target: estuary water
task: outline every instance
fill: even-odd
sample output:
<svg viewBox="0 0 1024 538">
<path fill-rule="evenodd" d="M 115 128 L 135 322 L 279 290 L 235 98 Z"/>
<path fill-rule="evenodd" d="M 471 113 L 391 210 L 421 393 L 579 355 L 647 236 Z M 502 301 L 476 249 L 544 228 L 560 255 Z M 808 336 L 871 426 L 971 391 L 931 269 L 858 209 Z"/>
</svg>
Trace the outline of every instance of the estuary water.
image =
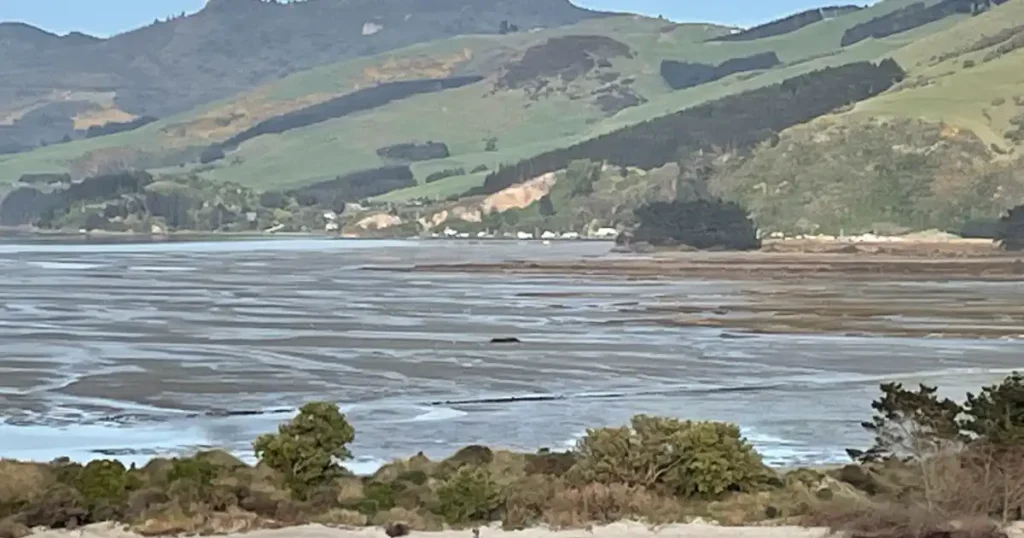
<svg viewBox="0 0 1024 538">
<path fill-rule="evenodd" d="M 115 457 L 134 462 L 206 447 L 226 448 L 251 457 L 250 441 L 293 415 L 295 408 L 314 399 L 339 402 L 357 431 L 352 469 L 368 473 L 388 459 L 417 453 L 442 458 L 468 443 L 528 450 L 569 448 L 588 427 L 623 424 L 636 413 L 734 421 L 774 465 L 844 462 L 846 447 L 864 447 L 868 440 L 859 427 L 882 380 L 929 381 L 958 396 L 1024 366 L 1024 342 L 997 340 L 730 334 L 727 329 L 667 327 L 643 322 L 642 305 L 672 302 L 711 308 L 771 283 L 668 280 L 650 281 L 556 275 L 460 274 L 381 270 L 418 264 L 612 256 L 608 243 L 381 241 L 304 239 L 133 243 L 0 239 L 0 457 L 30 459 Z M 1021 285 L 957 282 L 964 294 L 1024 294 Z M 491 344 L 494 337 L 516 337 L 521 344 Z M 929 283 L 915 283 L 915 293 L 929 294 Z M 867 282 L 863 290 L 894 284 Z"/>
</svg>

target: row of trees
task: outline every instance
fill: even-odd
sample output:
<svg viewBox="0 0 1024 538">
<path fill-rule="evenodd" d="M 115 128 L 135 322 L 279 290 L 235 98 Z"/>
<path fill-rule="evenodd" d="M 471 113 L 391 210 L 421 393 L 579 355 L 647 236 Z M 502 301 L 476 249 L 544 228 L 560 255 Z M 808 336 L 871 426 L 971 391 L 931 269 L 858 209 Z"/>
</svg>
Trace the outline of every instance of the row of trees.
<svg viewBox="0 0 1024 538">
<path fill-rule="evenodd" d="M 811 24 L 861 10 L 862 6 L 852 5 L 840 5 L 812 9 L 804 11 L 773 21 L 749 28 L 742 31 L 713 38 L 708 41 L 749 41 L 791 33 Z"/>
<path fill-rule="evenodd" d="M 317 205 L 325 207 L 334 207 L 336 211 L 341 211 L 345 203 L 369 198 L 399 189 L 415 186 L 417 182 L 409 165 L 394 165 L 358 171 L 289 191 L 287 194 L 299 200 L 301 205 Z"/>
<path fill-rule="evenodd" d="M 305 127 L 385 105 L 391 102 L 424 93 L 434 92 L 457 88 L 478 82 L 484 78 L 479 76 L 464 76 L 447 78 L 389 82 L 372 87 L 361 89 L 324 102 L 269 118 L 237 134 L 220 144 L 214 145 L 222 156 L 224 151 L 236 148 L 246 141 L 259 136 L 270 134 L 278 134 L 286 131 Z"/>
<path fill-rule="evenodd" d="M 661 76 L 670 87 L 675 90 L 688 88 L 715 81 L 736 73 L 773 68 L 781 63 L 775 51 L 770 51 L 749 56 L 730 59 L 717 66 L 708 64 L 663 60 L 660 67 Z"/>
<path fill-rule="evenodd" d="M 977 11 L 978 0 L 943 0 L 930 6 L 923 2 L 917 2 L 902 8 L 851 27 L 842 35 L 841 46 L 848 46 L 869 38 L 881 38 L 900 33 L 937 21 L 958 13 L 972 13 Z"/>
</svg>

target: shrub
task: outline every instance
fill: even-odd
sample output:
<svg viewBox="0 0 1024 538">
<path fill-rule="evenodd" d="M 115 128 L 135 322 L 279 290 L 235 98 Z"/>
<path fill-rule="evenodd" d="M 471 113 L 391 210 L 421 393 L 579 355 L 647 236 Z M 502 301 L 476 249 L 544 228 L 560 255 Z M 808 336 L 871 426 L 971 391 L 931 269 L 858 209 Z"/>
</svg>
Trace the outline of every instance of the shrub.
<svg viewBox="0 0 1024 538">
<path fill-rule="evenodd" d="M 576 449 L 579 459 L 570 474 L 576 481 L 610 484 L 618 483 L 649 488 L 663 488 L 680 496 L 719 497 L 727 492 L 756 490 L 764 484 L 770 474 L 753 447 L 741 436 L 738 426 L 723 423 L 684 421 L 638 415 L 632 419 L 631 427 L 592 429 L 579 442 Z"/>
<path fill-rule="evenodd" d="M 364 497 L 360 503 L 360 511 L 371 517 L 380 511 L 386 511 L 396 506 L 396 495 L 402 486 L 391 483 L 371 482 L 364 485 L 363 492 Z"/>
<path fill-rule="evenodd" d="M 254 444 L 255 452 L 260 461 L 283 475 L 285 482 L 300 499 L 312 487 L 329 483 L 334 479 L 347 473 L 338 462 L 349 459 L 352 455 L 346 446 L 354 440 L 354 430 L 335 404 L 321 402 L 308 404 L 302 407 L 297 416 L 287 423 L 279 427 L 278 433 L 261 435 Z"/>
<path fill-rule="evenodd" d="M 526 455 L 525 473 L 530 474 L 545 474 L 559 477 L 565 475 L 575 464 L 577 460 L 576 454 L 572 452 L 543 452 L 533 455 Z"/>
<path fill-rule="evenodd" d="M 534 474 L 520 479 L 509 485 L 505 492 L 503 502 L 504 506 L 502 522 L 505 529 L 512 530 L 524 529 L 535 525 L 541 522 L 543 515 L 561 489 L 562 483 L 549 476 L 540 474 Z"/>
<path fill-rule="evenodd" d="M 635 214 L 640 223 L 634 234 L 635 240 L 656 245 L 669 245 L 680 244 L 699 249 L 722 248 L 737 250 L 752 250 L 760 247 L 760 242 L 757 238 L 756 228 L 744 208 L 733 202 L 726 202 L 718 199 L 689 201 L 655 202 L 636 208 Z"/>
<path fill-rule="evenodd" d="M 425 179 L 425 183 L 431 183 L 451 177 L 465 175 L 465 169 L 461 167 L 456 168 L 446 169 L 429 174 Z"/>
<path fill-rule="evenodd" d="M 90 521 L 100 521 L 113 520 L 120 517 L 129 492 L 129 478 L 127 470 L 121 462 L 116 460 L 93 460 L 81 469 L 74 478 L 72 485 L 81 495 L 88 512 Z"/>
<path fill-rule="evenodd" d="M 460 524 L 485 521 L 491 521 L 501 503 L 501 492 L 488 470 L 478 467 L 470 467 L 466 466 L 459 469 L 456 473 L 440 486 L 438 492 L 440 513 L 449 524 Z"/>
<path fill-rule="evenodd" d="M 75 527 L 88 520 L 88 511 L 82 495 L 74 488 L 65 484 L 55 484 L 42 492 L 41 499 L 27 508 L 22 515 L 27 527 L 35 527 L 39 526 L 53 528 Z"/>
<path fill-rule="evenodd" d="M 446 459 L 445 463 L 451 464 L 457 467 L 466 465 L 473 466 L 484 466 L 490 464 L 494 459 L 494 453 L 489 447 L 478 445 L 470 445 L 459 450 L 453 455 Z"/>
</svg>

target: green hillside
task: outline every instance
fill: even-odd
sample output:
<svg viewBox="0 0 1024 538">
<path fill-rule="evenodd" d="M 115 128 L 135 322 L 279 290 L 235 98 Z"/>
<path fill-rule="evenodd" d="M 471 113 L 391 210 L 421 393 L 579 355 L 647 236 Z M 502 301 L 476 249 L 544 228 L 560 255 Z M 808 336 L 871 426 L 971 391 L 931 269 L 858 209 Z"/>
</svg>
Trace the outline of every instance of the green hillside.
<svg viewBox="0 0 1024 538">
<path fill-rule="evenodd" d="M 354 171 L 384 165 L 376 149 L 408 141 L 437 141 L 446 143 L 452 156 L 413 164 L 419 186 L 390 193 L 380 199 L 398 201 L 421 197 L 443 198 L 482 182 L 484 174 L 467 172 L 485 166 L 489 169 L 730 94 L 765 86 L 824 67 L 881 58 L 932 34 L 948 29 L 968 16 L 954 16 L 896 36 L 839 47 L 844 30 L 910 4 L 912 0 L 888 0 L 870 8 L 813 24 L 788 34 L 753 41 L 705 42 L 708 38 L 724 34 L 728 29 L 707 25 L 675 25 L 662 20 L 631 16 L 597 19 L 558 29 L 493 36 L 463 36 L 301 72 L 235 97 L 153 123 L 135 131 L 44 148 L 29 153 L 0 156 L 0 177 L 13 180 L 25 173 L 69 171 L 77 177 L 128 167 L 146 167 L 157 171 L 198 172 L 204 178 L 264 189 L 281 189 L 308 184 Z M 414 96 L 382 107 L 278 134 L 255 137 L 213 164 L 201 166 L 196 163 L 202 150 L 263 120 L 382 82 L 479 73 L 485 80 L 459 89 Z M 631 51 L 570 79 L 544 72 L 544 65 L 524 65 L 520 60 L 534 46 L 543 54 L 550 39 L 568 36 L 602 36 L 626 46 Z M 763 52 L 774 52 L 782 64 L 770 70 L 743 73 L 684 90 L 671 91 L 658 71 L 663 59 L 714 64 Z M 528 78 L 525 90 L 498 87 L 504 75 L 517 69 Z M 441 170 L 462 168 L 468 173 L 427 184 L 424 178 Z M 622 110 L 598 106 L 600 96 L 612 93 Z M 494 139 L 493 151 L 487 151 L 487 139 Z"/>
<path fill-rule="evenodd" d="M 845 110 L 784 131 L 776 144 L 762 146 L 739 164 L 721 167 L 712 183 L 717 194 L 742 201 L 764 228 L 795 233 L 824 233 L 939 228 L 957 231 L 979 222 L 992 221 L 1009 208 L 1024 202 L 1024 169 L 1020 165 L 1024 137 L 1024 0 L 1012 1 L 894 51 L 892 56 L 909 70 L 907 78 L 897 87 Z"/>
<path fill-rule="evenodd" d="M 1010 121 L 1024 113 L 1024 30 L 1024 0 L 1011 0 L 991 11 L 964 21 L 944 31 L 933 34 L 895 51 L 894 58 L 909 71 L 911 76 L 896 90 L 859 103 L 849 114 L 855 116 L 874 116 L 887 115 L 917 118 L 945 123 L 952 127 L 971 131 L 988 144 L 995 146 L 1008 154 L 1024 140 L 1015 140 L 1006 136 L 1018 127 Z"/>
</svg>

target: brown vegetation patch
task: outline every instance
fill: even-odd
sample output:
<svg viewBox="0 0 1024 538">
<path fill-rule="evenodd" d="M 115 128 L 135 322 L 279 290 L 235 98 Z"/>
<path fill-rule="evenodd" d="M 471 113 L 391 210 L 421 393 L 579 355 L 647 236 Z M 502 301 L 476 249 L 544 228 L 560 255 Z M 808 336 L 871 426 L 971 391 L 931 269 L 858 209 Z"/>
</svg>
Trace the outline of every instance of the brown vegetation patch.
<svg viewBox="0 0 1024 538">
<path fill-rule="evenodd" d="M 160 131 L 171 138 L 201 139 L 218 141 L 228 138 L 245 130 L 266 119 L 327 101 L 345 93 L 341 91 L 330 93 L 311 93 L 298 98 L 287 100 L 273 99 L 270 89 L 261 89 L 244 95 L 229 103 L 213 109 L 194 119 L 185 122 L 168 125 Z"/>
<path fill-rule="evenodd" d="M 390 57 L 380 64 L 366 67 L 363 71 L 363 76 L 359 84 L 364 85 L 421 78 L 441 79 L 450 77 L 461 66 L 473 58 L 473 51 L 467 47 L 458 52 L 445 56 L 436 57 L 423 54 L 410 57 Z"/>
<path fill-rule="evenodd" d="M 85 130 L 91 127 L 98 126 L 102 126 L 109 123 L 126 122 L 136 119 L 136 116 L 113 106 L 108 107 L 98 107 L 79 114 L 72 118 L 74 122 L 74 128 L 77 130 Z"/>
</svg>

